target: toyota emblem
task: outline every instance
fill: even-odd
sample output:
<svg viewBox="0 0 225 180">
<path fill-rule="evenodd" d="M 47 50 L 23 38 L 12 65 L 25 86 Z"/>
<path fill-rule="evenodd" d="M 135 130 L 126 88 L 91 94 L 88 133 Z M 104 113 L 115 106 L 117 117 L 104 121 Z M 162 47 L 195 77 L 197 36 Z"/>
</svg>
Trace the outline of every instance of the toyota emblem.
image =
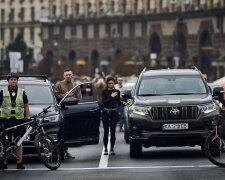
<svg viewBox="0 0 225 180">
<path fill-rule="evenodd" d="M 174 116 L 179 115 L 180 111 L 178 108 L 173 108 L 170 110 L 170 114 Z"/>
</svg>

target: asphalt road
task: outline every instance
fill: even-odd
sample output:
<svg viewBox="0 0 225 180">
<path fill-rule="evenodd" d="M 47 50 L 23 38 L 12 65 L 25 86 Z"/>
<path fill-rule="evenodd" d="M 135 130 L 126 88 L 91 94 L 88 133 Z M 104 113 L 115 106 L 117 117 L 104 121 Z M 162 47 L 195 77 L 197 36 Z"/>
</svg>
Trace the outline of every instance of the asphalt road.
<svg viewBox="0 0 225 180">
<path fill-rule="evenodd" d="M 72 160 L 65 160 L 57 171 L 51 171 L 46 168 L 39 161 L 37 157 L 24 157 L 24 163 L 27 170 L 16 170 L 14 162 L 9 162 L 9 170 L 4 171 L 0 171 L 0 180 L 37 180 L 46 180 L 89 179 L 141 179 L 174 180 L 204 180 L 225 179 L 225 168 L 219 168 L 210 163 L 206 157 L 201 152 L 200 146 L 190 147 L 157 148 L 153 147 L 152 148 L 144 149 L 143 158 L 137 159 L 131 159 L 129 156 L 129 144 L 126 144 L 123 138 L 123 133 L 117 132 L 117 140 L 115 148 L 116 156 L 106 156 L 102 155 L 103 146 L 102 141 L 102 127 L 101 129 L 101 139 L 99 145 L 84 146 L 68 149 L 76 158 Z"/>
</svg>

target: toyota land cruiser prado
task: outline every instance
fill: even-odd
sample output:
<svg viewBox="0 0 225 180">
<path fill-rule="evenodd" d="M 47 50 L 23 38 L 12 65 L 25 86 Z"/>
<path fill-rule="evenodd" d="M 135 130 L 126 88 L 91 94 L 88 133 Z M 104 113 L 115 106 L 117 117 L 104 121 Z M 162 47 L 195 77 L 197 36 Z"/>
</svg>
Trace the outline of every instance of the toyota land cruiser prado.
<svg viewBox="0 0 225 180">
<path fill-rule="evenodd" d="M 173 70 L 168 69 L 164 70 L 151 70 L 142 72 L 132 92 L 125 92 L 124 97 L 133 99 L 133 104 L 129 107 L 130 127 L 130 157 L 138 157 L 142 156 L 142 147 L 147 148 L 151 146 L 161 147 L 172 146 L 192 146 L 199 145 L 203 147 L 204 141 L 209 132 L 208 128 L 211 123 L 211 121 L 218 117 L 219 113 L 219 107 L 214 101 L 211 91 L 201 73 L 196 69 L 185 69 Z"/>
</svg>

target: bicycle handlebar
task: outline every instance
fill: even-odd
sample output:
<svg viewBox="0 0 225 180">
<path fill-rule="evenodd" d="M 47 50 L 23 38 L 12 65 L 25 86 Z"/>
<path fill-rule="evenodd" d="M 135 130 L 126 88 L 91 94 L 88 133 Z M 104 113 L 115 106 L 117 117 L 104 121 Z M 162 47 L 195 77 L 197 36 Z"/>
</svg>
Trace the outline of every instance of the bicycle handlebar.
<svg viewBox="0 0 225 180">
<path fill-rule="evenodd" d="M 51 109 L 51 106 L 47 106 L 49 107 L 42 109 L 44 110 L 39 113 L 31 117 L 30 116 L 30 120 L 32 118 L 40 117 L 39 116 L 44 113 L 45 114 L 49 111 L 47 111 L 50 107 Z"/>
</svg>

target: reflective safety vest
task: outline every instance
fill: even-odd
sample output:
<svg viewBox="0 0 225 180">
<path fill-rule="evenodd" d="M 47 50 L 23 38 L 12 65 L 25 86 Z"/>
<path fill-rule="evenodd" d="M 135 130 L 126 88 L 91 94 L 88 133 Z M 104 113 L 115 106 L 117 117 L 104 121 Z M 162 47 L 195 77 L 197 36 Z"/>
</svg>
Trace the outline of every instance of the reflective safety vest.
<svg viewBox="0 0 225 180">
<path fill-rule="evenodd" d="M 1 118 L 5 118 L 8 119 L 12 117 L 15 117 L 17 119 L 23 119 L 24 117 L 24 109 L 23 94 L 24 90 L 19 88 L 18 87 L 17 94 L 17 95 L 15 103 L 16 103 L 14 108 L 13 106 L 12 108 L 12 104 L 10 96 L 9 91 L 8 89 L 3 89 L 3 100 L 1 108 Z M 16 112 L 12 114 L 12 111 Z"/>
</svg>

